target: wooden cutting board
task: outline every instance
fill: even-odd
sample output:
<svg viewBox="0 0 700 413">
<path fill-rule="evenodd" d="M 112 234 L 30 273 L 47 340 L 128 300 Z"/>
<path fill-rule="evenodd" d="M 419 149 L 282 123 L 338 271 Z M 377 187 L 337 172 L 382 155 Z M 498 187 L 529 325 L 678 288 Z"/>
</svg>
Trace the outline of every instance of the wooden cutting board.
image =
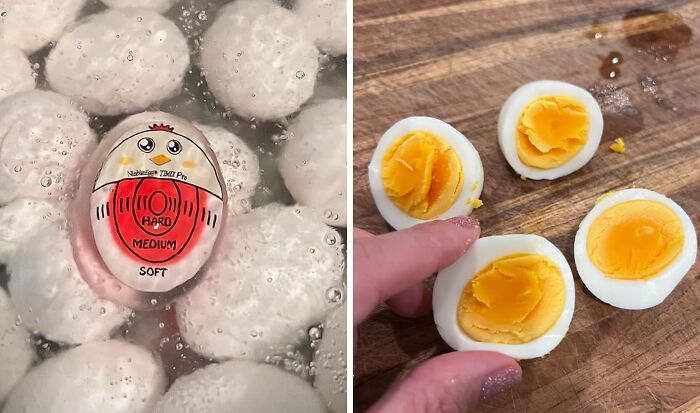
<svg viewBox="0 0 700 413">
<path fill-rule="evenodd" d="M 473 214 L 482 221 L 483 234 L 534 233 L 547 237 L 561 249 L 574 269 L 572 246 L 578 224 L 603 192 L 635 186 L 652 189 L 670 196 L 688 212 L 696 227 L 700 225 L 700 2 L 623 0 L 573 1 L 502 0 L 465 2 L 445 0 L 354 0 L 354 225 L 378 234 L 390 230 L 376 210 L 368 188 L 367 167 L 378 138 L 397 120 L 412 115 L 427 115 L 445 120 L 465 134 L 479 151 L 485 170 L 484 205 Z M 572 411 L 603 412 L 700 411 L 700 267 L 698 263 L 662 305 L 643 311 L 624 311 L 604 304 L 589 293 L 576 275 L 576 310 L 567 337 L 549 356 L 522 362 L 524 377 L 522 385 L 482 404 L 479 411 Z M 580 171 L 555 181 L 521 181 L 507 164 L 498 147 L 496 127 L 499 108 L 513 90 L 528 81 L 557 78 L 592 90 L 604 109 L 605 132 L 596 156 Z M 364 411 L 394 381 L 423 360 L 449 350 L 438 335 L 430 316 L 415 320 L 402 319 L 381 308 L 359 328 L 359 345 L 355 357 L 355 410 Z M 627 153 L 617 154 L 607 148 L 619 136 L 627 142 Z"/>
</svg>

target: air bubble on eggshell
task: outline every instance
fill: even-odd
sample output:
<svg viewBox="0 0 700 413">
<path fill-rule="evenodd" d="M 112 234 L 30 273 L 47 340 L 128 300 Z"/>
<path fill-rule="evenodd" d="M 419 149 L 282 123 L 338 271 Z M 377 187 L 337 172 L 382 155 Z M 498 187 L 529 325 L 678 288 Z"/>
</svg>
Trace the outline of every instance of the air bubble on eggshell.
<svg viewBox="0 0 700 413">
<path fill-rule="evenodd" d="M 87 0 L 1 0 L 0 5 L 2 12 L 0 20 L 0 43 L 13 45 L 21 49 L 26 53 L 30 54 L 48 45 L 50 41 L 57 39 L 68 25 L 77 18 Z"/>
<path fill-rule="evenodd" d="M 0 184 L 0 205 L 21 197 L 27 197 L 41 199 L 58 199 L 71 193 L 76 189 L 81 165 L 96 146 L 96 137 L 89 125 L 87 116 L 74 105 L 69 99 L 54 92 L 38 90 L 34 90 L 16 94 L 0 101 Z"/>
<path fill-rule="evenodd" d="M 236 411 L 275 412 L 295 412 L 318 413 L 326 412 L 326 408 L 318 395 L 309 384 L 299 377 L 273 366 L 240 360 L 236 360 L 218 364 L 214 364 L 177 379 L 156 406 L 155 413 L 179 413 L 192 412 L 225 413 Z"/>
<path fill-rule="evenodd" d="M 40 333 L 50 340 L 64 343 L 77 344 L 99 339 L 106 339 L 116 328 L 125 323 L 130 313 L 128 309 L 100 298 L 82 279 L 73 256 L 73 250 L 64 223 L 54 222 L 23 243 L 7 265 L 10 278 L 8 285 L 12 302 L 27 328 Z"/>
<path fill-rule="evenodd" d="M 326 291 L 330 288 L 342 284 L 344 269 L 343 247 L 340 242 L 330 245 L 323 241 L 329 232 L 341 239 L 336 231 L 315 219 L 301 207 L 271 204 L 244 215 L 230 219 L 225 231 L 222 247 L 212 261 L 200 284 L 192 292 L 176 301 L 177 317 L 182 336 L 192 349 L 203 355 L 217 359 L 242 358 L 263 361 L 267 355 L 277 353 L 297 340 L 297 332 L 323 320 L 327 312 L 338 305 L 327 300 Z M 256 337 L 251 336 L 250 331 L 257 331 Z"/>
<path fill-rule="evenodd" d="M 235 215 L 247 213 L 251 211 L 252 198 L 260 181 L 260 170 L 259 161 L 254 151 L 240 138 L 233 133 L 221 127 L 216 127 L 195 122 L 194 125 L 204 134 L 216 156 L 228 193 L 228 199 L 229 213 Z"/>
<path fill-rule="evenodd" d="M 66 206 L 66 202 L 55 202 L 43 200 L 37 200 L 26 198 L 20 198 L 0 207 L 0 263 L 7 263 L 11 257 L 15 254 L 21 244 L 38 232 L 44 229 L 51 222 L 65 218 Z"/>
<path fill-rule="evenodd" d="M 315 372 L 314 385 L 321 394 L 331 410 L 336 413 L 346 412 L 347 389 L 347 306 L 344 302 L 342 305 L 331 312 L 323 324 L 323 335 L 314 357 Z"/>
<path fill-rule="evenodd" d="M 35 83 L 34 72 L 29 61 L 22 51 L 13 46 L 5 45 L 0 45 L 0 62 L 2 62 L 0 69 L 0 100 L 15 94 L 35 89 Z"/>
<path fill-rule="evenodd" d="M 0 375 L 0 406 L 2 406 L 7 396 L 16 383 L 23 377 L 35 360 L 35 356 L 31 343 L 30 335 L 21 322 L 21 317 L 18 315 L 5 291 L 0 287 L 0 366 L 2 366 L 2 375 Z"/>
<path fill-rule="evenodd" d="M 201 49 L 201 66 L 210 90 L 222 105 L 244 118 L 254 117 L 258 120 L 273 120 L 283 118 L 297 111 L 312 96 L 319 67 L 319 52 L 305 28 L 305 23 L 290 11 L 269 0 L 237 0 L 221 8 L 218 12 L 215 20 L 203 37 Z M 306 73 L 301 79 L 296 76 L 299 71 Z"/>
<path fill-rule="evenodd" d="M 185 74 L 190 62 L 188 45 L 184 36 L 173 22 L 150 9 L 110 9 L 101 13 L 89 16 L 63 34 L 47 58 L 46 77 L 53 89 L 74 99 L 87 111 L 101 115 L 115 115 L 139 111 L 180 92 Z"/>
<path fill-rule="evenodd" d="M 288 138 L 277 160 L 285 185 L 297 202 L 315 210 L 319 218 L 329 225 L 344 227 L 347 223 L 347 195 L 346 191 L 347 181 L 347 102 L 343 99 L 332 99 L 305 108 L 290 124 L 288 131 Z"/>
<path fill-rule="evenodd" d="M 118 340 L 90 342 L 65 351 L 47 360 L 29 372 L 12 391 L 5 406 L 4 413 L 33 412 L 71 413 L 78 412 L 143 413 L 150 413 L 165 390 L 166 378 L 160 360 L 145 348 Z"/>
</svg>

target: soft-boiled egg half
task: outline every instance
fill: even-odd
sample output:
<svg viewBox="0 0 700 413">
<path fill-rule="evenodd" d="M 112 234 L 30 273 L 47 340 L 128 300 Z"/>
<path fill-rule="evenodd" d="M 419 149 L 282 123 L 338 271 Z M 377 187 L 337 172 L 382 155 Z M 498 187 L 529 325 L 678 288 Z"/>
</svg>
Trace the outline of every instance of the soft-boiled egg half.
<svg viewBox="0 0 700 413">
<path fill-rule="evenodd" d="M 447 344 L 456 350 L 475 350 L 496 351 L 518 359 L 540 358 L 553 350 L 565 336 L 573 315 L 575 298 L 574 282 L 571 270 L 563 254 L 548 239 L 535 235 L 513 234 L 509 235 L 484 237 L 476 241 L 466 254 L 449 267 L 439 272 L 433 290 L 434 319 L 440 334 Z"/>
<path fill-rule="evenodd" d="M 508 163 L 522 177 L 538 180 L 545 179 L 555 179 L 569 174 L 583 167 L 594 155 L 601 139 L 603 128 L 603 118 L 600 107 L 593 96 L 587 91 L 577 86 L 559 81 L 544 80 L 527 83 L 511 94 L 501 109 L 498 124 L 499 145 Z"/>
<path fill-rule="evenodd" d="M 478 152 L 464 135 L 447 123 L 431 117 L 409 117 L 394 124 L 380 139 L 369 166 L 369 184 L 376 205 L 383 218 L 395 229 L 402 229 L 425 221 L 468 215 L 475 208 L 481 205 L 479 198 L 483 185 L 483 168 Z"/>
<path fill-rule="evenodd" d="M 673 290 L 694 264 L 697 254 L 697 239 L 693 224 L 686 212 L 672 200 L 658 193 L 645 189 L 633 188 L 607 194 L 601 197 L 581 223 L 575 238 L 574 253 L 577 270 L 586 287 L 599 299 L 613 306 L 625 309 L 645 309 L 660 304 Z"/>
</svg>

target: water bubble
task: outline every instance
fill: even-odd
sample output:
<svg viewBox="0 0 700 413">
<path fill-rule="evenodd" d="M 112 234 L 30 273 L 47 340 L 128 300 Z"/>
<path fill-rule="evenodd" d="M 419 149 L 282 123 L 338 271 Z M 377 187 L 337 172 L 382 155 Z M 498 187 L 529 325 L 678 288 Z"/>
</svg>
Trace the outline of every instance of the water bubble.
<svg viewBox="0 0 700 413">
<path fill-rule="evenodd" d="M 39 63 L 34 63 L 32 66 L 33 69 L 35 70 L 39 70 L 41 66 L 40 65 Z"/>
<path fill-rule="evenodd" d="M 337 237 L 333 233 L 329 233 L 324 237 L 324 241 L 329 245 L 335 245 L 337 241 Z"/>
<path fill-rule="evenodd" d="M 322 331 L 320 328 L 316 327 L 311 327 L 309 330 L 308 334 L 311 339 L 314 340 L 320 340 L 322 337 Z"/>
<path fill-rule="evenodd" d="M 7 14 L 8 13 L 4 11 L 0 13 L 1 18 L 2 17 L 5 17 Z"/>
<path fill-rule="evenodd" d="M 160 322 L 158 325 L 159 328 L 162 329 L 165 327 L 165 323 L 164 322 Z"/>
<path fill-rule="evenodd" d="M 333 214 L 333 212 L 331 210 L 327 209 L 324 212 L 324 218 L 328 219 L 332 218 Z"/>
<path fill-rule="evenodd" d="M 14 172 L 18 173 L 22 171 L 22 166 L 20 165 L 15 165 L 13 169 Z"/>
<path fill-rule="evenodd" d="M 252 338 L 253 337 L 254 338 L 258 336 L 258 332 L 254 330 L 251 330 L 250 334 Z"/>
<path fill-rule="evenodd" d="M 154 306 L 158 304 L 158 300 L 154 298 L 150 300 L 151 305 L 155 305 Z"/>
<path fill-rule="evenodd" d="M 296 72 L 296 75 L 297 79 L 303 79 L 305 76 L 305 72 L 300 70 Z"/>
<path fill-rule="evenodd" d="M 47 188 L 51 186 L 53 182 L 52 178 L 48 176 L 43 176 L 40 181 L 41 186 L 45 188 Z"/>
<path fill-rule="evenodd" d="M 183 349 L 183 347 L 184 347 L 182 343 L 178 343 L 175 345 L 175 349 L 179 351 Z"/>
<path fill-rule="evenodd" d="M 202 10 L 204 11 L 200 11 L 197 16 L 199 20 L 204 21 L 208 20 L 207 19 L 207 16 L 206 11 Z"/>
<path fill-rule="evenodd" d="M 311 247 L 313 248 L 309 248 L 309 250 L 308 250 L 310 254 L 314 254 L 315 252 L 315 248 Z"/>
<path fill-rule="evenodd" d="M 138 16 L 136 20 L 139 22 L 142 22 L 143 18 L 140 16 Z"/>
<path fill-rule="evenodd" d="M 326 297 L 329 303 L 333 303 L 335 304 L 340 303 L 343 297 L 343 292 L 340 288 L 334 287 L 330 287 L 326 292 Z"/>
</svg>

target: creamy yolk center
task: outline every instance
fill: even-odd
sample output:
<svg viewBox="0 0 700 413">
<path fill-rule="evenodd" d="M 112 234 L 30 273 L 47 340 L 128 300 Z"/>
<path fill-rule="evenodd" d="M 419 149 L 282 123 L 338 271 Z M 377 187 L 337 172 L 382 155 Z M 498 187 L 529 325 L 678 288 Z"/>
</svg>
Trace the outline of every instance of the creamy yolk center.
<svg viewBox="0 0 700 413">
<path fill-rule="evenodd" d="M 462 164 L 453 148 L 437 136 L 425 131 L 414 131 L 396 140 L 383 156 L 381 177 L 386 194 L 397 207 L 414 218 L 423 219 L 432 219 L 447 211 L 455 202 L 461 191 L 464 181 Z"/>
<path fill-rule="evenodd" d="M 498 258 L 477 272 L 463 290 L 457 307 L 457 319 L 461 330 L 475 340 L 483 342 L 514 344 L 527 343 L 541 336 L 549 330 L 559 318 L 563 310 L 566 295 L 564 281 L 558 266 L 545 256 L 531 253 L 517 253 Z"/>
<path fill-rule="evenodd" d="M 645 200 L 634 200 L 618 204 L 606 210 L 594 220 L 588 232 L 586 245 L 588 256 L 596 267 L 608 277 L 612 278 L 632 280 L 647 279 L 655 276 L 670 264 L 679 254 L 685 240 L 681 221 L 671 209 L 660 202 Z"/>
<path fill-rule="evenodd" d="M 525 164 L 531 167 L 543 169 L 555 168 L 565 163 L 575 156 L 588 141 L 589 117 L 584 105 L 572 98 L 563 96 L 545 96 L 532 101 L 525 109 L 519 120 L 516 139 L 516 150 L 520 160 Z"/>
</svg>

